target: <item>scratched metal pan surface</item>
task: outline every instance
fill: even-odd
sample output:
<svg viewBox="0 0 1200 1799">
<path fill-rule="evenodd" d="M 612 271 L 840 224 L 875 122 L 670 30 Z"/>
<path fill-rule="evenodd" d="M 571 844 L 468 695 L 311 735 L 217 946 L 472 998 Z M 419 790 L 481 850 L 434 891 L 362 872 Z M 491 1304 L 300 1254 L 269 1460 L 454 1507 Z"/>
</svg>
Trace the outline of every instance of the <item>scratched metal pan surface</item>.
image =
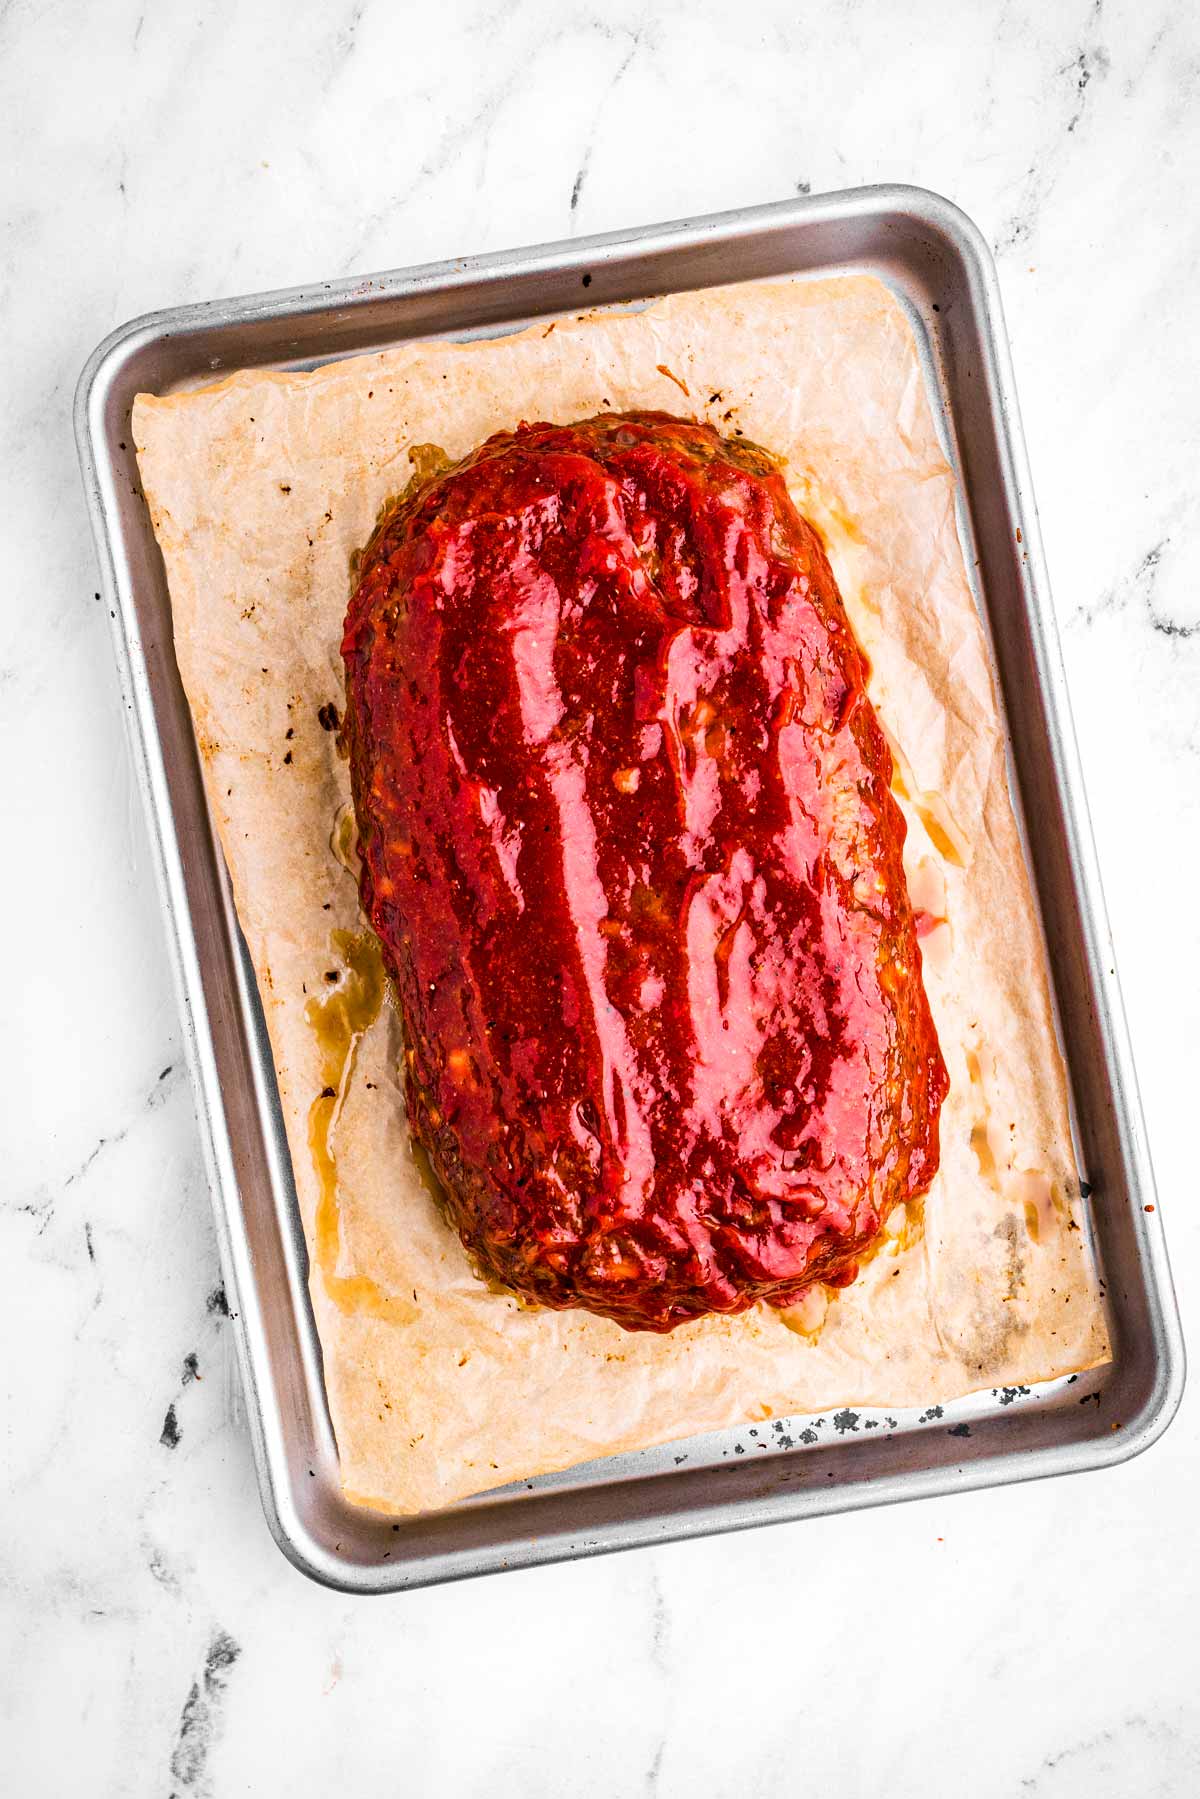
<svg viewBox="0 0 1200 1799">
<path fill-rule="evenodd" d="M 76 430 L 137 767 L 147 807 L 264 1507 L 278 1545 L 304 1573 L 343 1591 L 380 1592 L 553 1560 L 1111 1464 L 1145 1449 L 1168 1425 L 1183 1390 L 1184 1354 L 1135 1079 L 1086 812 L 993 264 L 977 228 L 948 202 L 916 188 L 875 187 L 565 243 L 162 312 L 128 323 L 100 344 L 79 381 Z M 960 527 L 993 643 L 1009 731 L 1010 774 L 1044 926 L 1094 1237 L 1107 1288 L 1115 1360 L 1088 1375 L 906 1412 L 781 1420 L 600 1461 L 397 1523 L 345 1502 L 305 1279 L 307 1261 L 269 1045 L 221 854 L 210 826 L 192 727 L 174 658 L 168 590 L 131 448 L 130 409 L 137 391 L 167 392 L 243 367 L 299 368 L 421 337 L 491 335 L 588 305 L 623 304 L 733 280 L 865 271 L 885 279 L 908 308 L 946 450 L 961 476 Z"/>
</svg>

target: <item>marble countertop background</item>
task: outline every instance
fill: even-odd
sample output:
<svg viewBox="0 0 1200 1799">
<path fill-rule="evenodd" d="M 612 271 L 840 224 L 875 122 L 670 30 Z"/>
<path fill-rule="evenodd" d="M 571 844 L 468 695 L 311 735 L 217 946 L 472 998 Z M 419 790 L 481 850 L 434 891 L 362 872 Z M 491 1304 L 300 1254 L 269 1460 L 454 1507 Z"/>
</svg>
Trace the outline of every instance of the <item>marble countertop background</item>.
<svg viewBox="0 0 1200 1799">
<path fill-rule="evenodd" d="M 256 1493 L 140 802 L 133 783 L 69 424 L 73 384 L 92 345 L 122 319 L 158 306 L 883 180 L 932 186 L 968 209 L 996 248 L 1086 775 L 1186 1329 L 1196 1315 L 1200 1260 L 1193 1137 L 1200 1034 L 1200 314 L 1200 23 L 1173 0 L 1070 0 L 720 5 L 579 0 L 447 4 L 10 0 L 0 6 L 0 570 L 0 749 L 5 848 L 0 937 L 5 947 L 0 1214 L 0 1788 L 24 1795 L 382 1794 L 673 1799 L 811 1793 L 867 1799 L 1112 1799 L 1200 1792 L 1200 1562 L 1196 1549 L 1197 1392 L 1150 1455 L 1115 1471 L 904 1506 L 365 1602 L 318 1590 L 290 1569 L 269 1539 Z"/>
</svg>

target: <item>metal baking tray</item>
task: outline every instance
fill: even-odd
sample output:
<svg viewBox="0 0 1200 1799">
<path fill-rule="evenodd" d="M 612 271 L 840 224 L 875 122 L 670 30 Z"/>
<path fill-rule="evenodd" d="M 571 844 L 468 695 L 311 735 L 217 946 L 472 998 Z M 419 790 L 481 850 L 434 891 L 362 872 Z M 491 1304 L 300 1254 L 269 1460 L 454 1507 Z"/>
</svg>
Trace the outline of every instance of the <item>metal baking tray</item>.
<svg viewBox="0 0 1200 1799">
<path fill-rule="evenodd" d="M 115 330 L 91 356 L 77 388 L 76 433 L 120 670 L 133 751 L 148 812 L 263 1502 L 276 1542 L 304 1573 L 346 1592 L 380 1592 L 507 1568 L 1111 1464 L 1144 1450 L 1167 1426 L 1181 1397 L 1185 1359 L 1086 810 L 992 259 L 977 229 L 953 204 L 920 189 L 880 186 L 535 248 L 161 312 Z M 596 1462 L 397 1523 L 343 1498 L 306 1283 L 306 1255 L 264 1020 L 207 810 L 192 727 L 174 659 L 169 596 L 133 453 L 129 408 L 137 391 L 168 392 L 242 367 L 299 368 L 419 337 L 494 335 L 552 315 L 734 281 L 844 271 L 874 272 L 901 297 L 915 328 L 933 409 L 961 482 L 960 529 L 992 640 L 1010 735 L 1010 769 L 1047 943 L 1097 1251 L 1107 1287 L 1115 1360 L 1088 1375 L 912 1411 L 776 1421 Z"/>
</svg>

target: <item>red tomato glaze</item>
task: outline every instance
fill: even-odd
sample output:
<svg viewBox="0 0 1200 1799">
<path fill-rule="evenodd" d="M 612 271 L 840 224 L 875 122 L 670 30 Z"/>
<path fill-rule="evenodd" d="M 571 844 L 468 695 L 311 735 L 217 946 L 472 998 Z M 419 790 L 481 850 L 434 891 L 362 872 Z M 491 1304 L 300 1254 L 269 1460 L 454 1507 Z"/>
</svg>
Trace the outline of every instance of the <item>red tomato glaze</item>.
<svg viewBox="0 0 1200 1799">
<path fill-rule="evenodd" d="M 363 906 L 382 944 L 404 1019 L 410 1121 L 443 1183 L 450 1213 L 478 1270 L 538 1304 L 585 1307 L 631 1328 L 665 1330 L 702 1314 L 791 1302 L 814 1280 L 846 1285 L 893 1204 L 923 1193 L 938 1167 L 938 1112 L 948 1084 L 922 982 L 920 953 L 902 869 L 903 819 L 890 793 L 891 757 L 863 687 L 867 672 L 818 536 L 792 505 L 775 462 L 758 448 L 663 414 L 637 413 L 503 433 L 387 511 L 362 560 L 343 645 Z"/>
</svg>

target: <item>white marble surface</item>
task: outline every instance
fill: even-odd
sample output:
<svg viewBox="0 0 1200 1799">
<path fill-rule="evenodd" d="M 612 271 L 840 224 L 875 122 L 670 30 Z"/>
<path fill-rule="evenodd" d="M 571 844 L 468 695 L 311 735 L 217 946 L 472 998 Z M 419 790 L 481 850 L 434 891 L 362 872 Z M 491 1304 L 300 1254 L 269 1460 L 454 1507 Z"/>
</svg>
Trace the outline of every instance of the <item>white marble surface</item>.
<svg viewBox="0 0 1200 1799">
<path fill-rule="evenodd" d="M 14 1795 L 272 1794 L 781 1795 L 1083 1799 L 1200 1792 L 1196 1394 L 1147 1458 L 1112 1472 L 851 1516 L 362 1603 L 317 1590 L 283 1563 L 259 1513 L 226 1322 L 213 1305 L 217 1260 L 139 800 L 133 787 L 68 422 L 72 388 L 87 351 L 118 321 L 160 305 L 886 179 L 928 184 L 965 205 L 996 246 L 1093 811 L 1185 1322 L 1196 1317 L 1200 1235 L 1194 1204 L 1200 861 L 1200 332 L 1200 33 L 1194 9 L 1166 0 L 1010 0 L 1010 4 L 542 3 L 446 4 L 12 0 L 0 6 L 1 353 L 0 776 L 4 784 L 4 1160 L 0 1188 L 0 1788 Z"/>
</svg>

